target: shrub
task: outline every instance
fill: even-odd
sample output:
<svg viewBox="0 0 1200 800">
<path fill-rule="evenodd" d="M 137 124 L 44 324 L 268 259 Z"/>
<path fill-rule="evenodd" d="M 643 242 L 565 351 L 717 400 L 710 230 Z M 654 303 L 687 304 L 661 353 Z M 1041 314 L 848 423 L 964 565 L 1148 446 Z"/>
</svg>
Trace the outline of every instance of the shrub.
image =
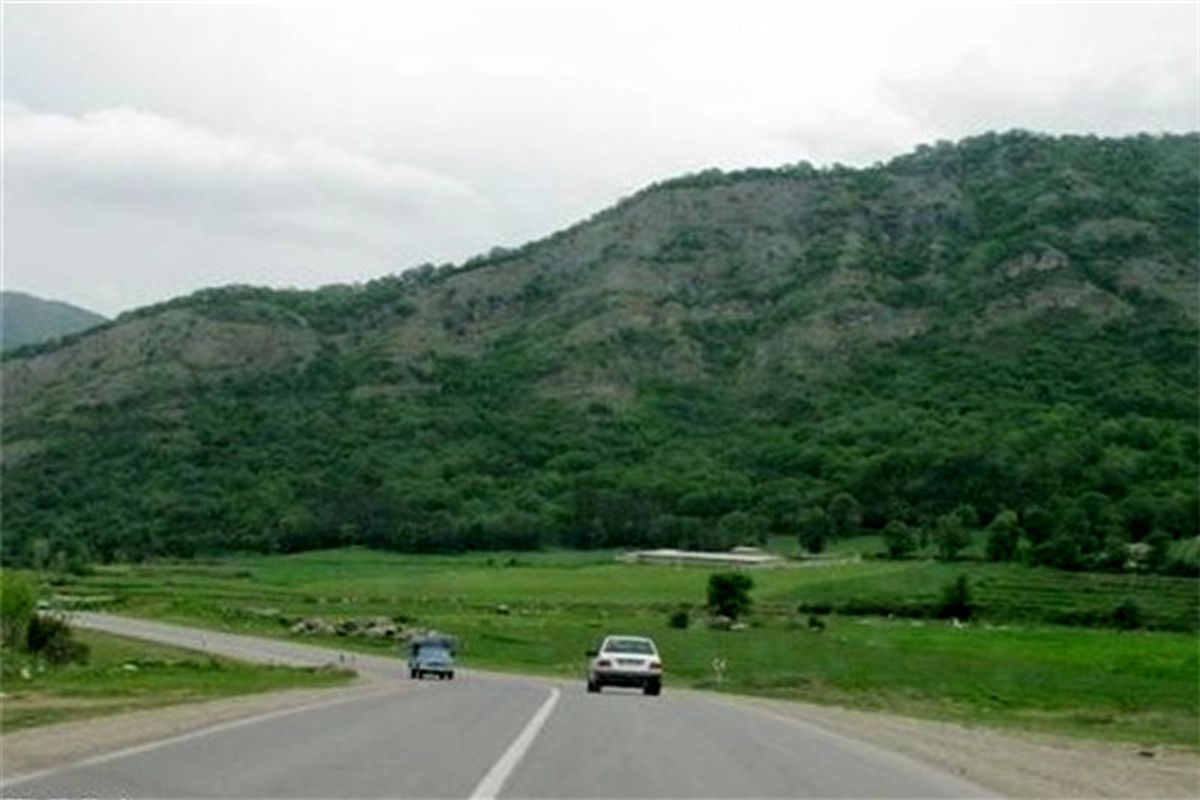
<svg viewBox="0 0 1200 800">
<path fill-rule="evenodd" d="M 72 630 L 65 620 L 60 618 L 35 615 L 29 622 L 27 633 L 27 648 L 30 653 L 43 656 L 50 664 L 60 665 L 74 662 L 86 663 L 89 653 L 87 645 L 73 639 Z"/>
<path fill-rule="evenodd" d="M 668 623 L 670 627 L 678 629 L 686 629 L 690 623 L 690 616 L 687 609 L 678 609 L 670 614 L 668 618 Z"/>
<path fill-rule="evenodd" d="M 1115 608 L 1112 614 L 1112 621 L 1119 630 L 1134 630 L 1144 626 L 1144 619 L 1141 607 L 1133 598 L 1128 598 Z"/>
<path fill-rule="evenodd" d="M 753 586 L 753 580 L 745 574 L 729 572 L 711 574 L 709 580 L 707 594 L 708 606 L 717 614 L 735 620 L 748 611 L 752 603 L 748 593 Z"/>
<path fill-rule="evenodd" d="M 27 581 L 20 576 L 9 573 L 0 578 L 0 626 L 2 626 L 2 641 L 3 645 L 19 646 L 25 639 L 27 628 L 34 616 L 36 603 L 33 590 Z"/>
<path fill-rule="evenodd" d="M 966 620 L 972 617 L 976 609 L 973 601 L 967 576 L 963 573 L 953 582 L 944 586 L 941 601 L 938 607 L 938 617 L 944 619 L 953 618 Z"/>
<path fill-rule="evenodd" d="M 1013 511 L 1005 510 L 998 513 L 987 529 L 986 554 L 988 559 L 992 561 L 1013 561 L 1017 555 L 1021 532 L 1019 527 L 1017 515 Z"/>
<path fill-rule="evenodd" d="M 892 559 L 902 559 L 912 554 L 916 546 L 916 541 L 910 529 L 906 523 L 900 520 L 890 520 L 883 530 L 882 535 L 887 551 L 888 557 Z"/>
<path fill-rule="evenodd" d="M 833 531 L 833 524 L 829 515 L 821 508 L 807 510 L 801 513 L 798 522 L 798 540 L 801 547 L 808 552 L 815 554 L 823 551 Z"/>
<path fill-rule="evenodd" d="M 968 534 L 960 516 L 956 514 L 945 514 L 937 517 L 934 536 L 938 552 L 938 558 L 945 561 L 952 561 L 956 559 L 961 551 L 969 544 Z"/>
</svg>

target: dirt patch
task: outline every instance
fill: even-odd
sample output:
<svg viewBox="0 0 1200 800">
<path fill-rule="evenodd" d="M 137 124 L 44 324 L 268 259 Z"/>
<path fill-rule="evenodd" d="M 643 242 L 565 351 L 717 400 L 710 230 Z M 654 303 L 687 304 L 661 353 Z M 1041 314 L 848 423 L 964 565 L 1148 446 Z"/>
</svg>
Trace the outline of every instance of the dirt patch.
<svg viewBox="0 0 1200 800">
<path fill-rule="evenodd" d="M 259 695 L 230 697 L 211 701 L 143 710 L 106 717 L 85 719 L 41 726 L 0 735 L 0 773 L 5 779 L 162 739 L 222 723 L 289 709 L 350 699 L 393 690 L 384 682 L 360 678 L 346 688 L 293 690 Z"/>
<path fill-rule="evenodd" d="M 1018 798 L 1088 798 L 1109 797 L 1132 798 L 1200 798 L 1200 754 L 1172 747 L 1141 748 L 1134 744 L 1115 744 L 1039 734 L 1018 734 L 956 724 L 790 702 L 753 698 L 737 698 L 736 703 L 756 706 L 778 716 L 796 719 L 925 762 L 1004 796 Z"/>
</svg>

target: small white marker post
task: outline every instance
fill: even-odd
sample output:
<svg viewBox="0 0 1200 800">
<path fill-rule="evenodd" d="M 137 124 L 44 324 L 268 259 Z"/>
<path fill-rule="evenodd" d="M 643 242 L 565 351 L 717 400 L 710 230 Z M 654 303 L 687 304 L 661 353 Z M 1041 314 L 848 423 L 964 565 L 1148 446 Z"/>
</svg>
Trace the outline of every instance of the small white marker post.
<svg viewBox="0 0 1200 800">
<path fill-rule="evenodd" d="M 722 658 L 713 658 L 712 665 L 716 679 L 718 690 L 720 690 L 723 680 L 723 675 L 727 668 L 726 661 Z"/>
</svg>

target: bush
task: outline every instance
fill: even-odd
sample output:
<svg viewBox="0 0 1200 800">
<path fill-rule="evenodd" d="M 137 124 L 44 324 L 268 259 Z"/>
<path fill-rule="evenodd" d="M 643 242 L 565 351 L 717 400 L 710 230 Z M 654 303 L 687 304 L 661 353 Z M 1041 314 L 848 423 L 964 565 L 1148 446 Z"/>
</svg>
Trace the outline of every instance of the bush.
<svg viewBox="0 0 1200 800">
<path fill-rule="evenodd" d="M 18 646 L 25 641 L 26 631 L 34 616 L 36 603 L 33 590 L 27 581 L 20 576 L 9 573 L 0 578 L 0 626 L 2 626 L 2 644 L 12 646 Z"/>
<path fill-rule="evenodd" d="M 668 623 L 670 627 L 677 629 L 687 629 L 690 623 L 690 616 L 687 609 L 680 609 L 671 613 L 668 618 Z"/>
<path fill-rule="evenodd" d="M 908 525 L 900 520 L 890 520 L 883 530 L 882 535 L 886 548 L 888 557 L 892 559 L 903 559 L 912 554 L 916 547 L 916 541 Z"/>
<path fill-rule="evenodd" d="M 1134 630 L 1144 626 L 1144 619 L 1141 607 L 1133 598 L 1128 598 L 1115 608 L 1112 614 L 1112 621 L 1119 630 Z"/>
<path fill-rule="evenodd" d="M 72 630 L 65 620 L 60 618 L 35 615 L 29 622 L 27 633 L 27 648 L 29 652 L 43 657 L 51 664 L 60 665 L 71 663 L 86 663 L 89 655 L 89 650 L 86 644 L 74 640 Z"/>
<path fill-rule="evenodd" d="M 937 518 L 934 536 L 939 559 L 946 561 L 952 561 L 956 559 L 961 551 L 969 544 L 968 534 L 960 516 L 956 513 L 942 515 Z"/>
<path fill-rule="evenodd" d="M 750 609 L 752 602 L 748 594 L 753 585 L 753 580 L 745 574 L 732 573 L 715 573 L 710 575 L 707 593 L 708 606 L 717 614 L 735 620 Z"/>
<path fill-rule="evenodd" d="M 956 580 L 944 587 L 940 604 L 939 603 L 937 616 L 943 619 L 954 618 L 964 620 L 970 619 L 976 610 L 971 593 L 967 576 L 963 574 L 958 576 Z"/>
<path fill-rule="evenodd" d="M 1017 555 L 1021 533 L 1017 516 L 1013 511 L 1005 510 L 997 514 L 987 530 L 986 553 L 988 559 L 992 561 L 1005 562 L 1014 560 Z"/>
</svg>

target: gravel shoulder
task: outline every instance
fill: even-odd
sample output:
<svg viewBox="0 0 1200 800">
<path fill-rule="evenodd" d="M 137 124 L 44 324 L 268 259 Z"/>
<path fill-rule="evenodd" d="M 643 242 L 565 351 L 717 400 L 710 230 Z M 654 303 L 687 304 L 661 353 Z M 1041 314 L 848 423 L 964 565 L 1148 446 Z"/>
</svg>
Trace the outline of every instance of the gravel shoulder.
<svg viewBox="0 0 1200 800">
<path fill-rule="evenodd" d="M 911 757 L 971 781 L 1003 796 L 1018 798 L 1200 798 L 1200 753 L 1174 748 L 1142 748 L 1134 744 L 1117 744 L 1049 735 L 1021 733 L 839 708 L 765 699 L 740 697 L 728 701 L 759 708 L 772 714 L 814 724 L 829 731 Z"/>
<path fill-rule="evenodd" d="M 382 682 L 360 677 L 348 686 L 335 688 L 292 690 L 198 702 L 39 726 L 0 735 L 0 775 L 5 779 L 63 765 L 238 720 L 356 698 L 395 690 Z"/>
</svg>

